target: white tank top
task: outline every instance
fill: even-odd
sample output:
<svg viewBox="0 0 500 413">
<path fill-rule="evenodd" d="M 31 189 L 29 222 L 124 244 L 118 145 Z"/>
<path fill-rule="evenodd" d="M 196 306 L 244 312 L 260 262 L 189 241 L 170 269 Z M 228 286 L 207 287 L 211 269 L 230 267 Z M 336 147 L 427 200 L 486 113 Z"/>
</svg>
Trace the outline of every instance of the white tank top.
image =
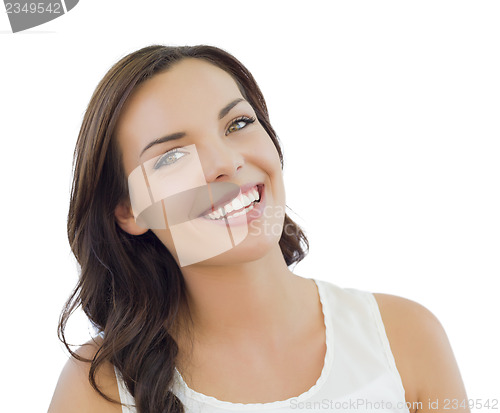
<svg viewBox="0 0 500 413">
<path fill-rule="evenodd" d="M 351 412 L 403 412 L 408 413 L 403 385 L 392 354 L 376 300 L 372 293 L 348 288 L 341 288 L 328 282 L 315 280 L 318 290 L 323 312 L 326 331 L 326 352 L 322 372 L 315 385 L 305 392 L 290 399 L 266 403 L 232 403 L 199 393 L 187 386 L 179 372 L 175 368 L 173 385 L 171 390 L 182 402 L 187 413 L 202 413 L 255 412 L 261 413 L 324 412 L 334 411 Z M 133 398 L 126 388 L 119 372 L 115 370 L 121 402 L 127 405 L 122 408 L 122 413 L 136 413 Z"/>
</svg>

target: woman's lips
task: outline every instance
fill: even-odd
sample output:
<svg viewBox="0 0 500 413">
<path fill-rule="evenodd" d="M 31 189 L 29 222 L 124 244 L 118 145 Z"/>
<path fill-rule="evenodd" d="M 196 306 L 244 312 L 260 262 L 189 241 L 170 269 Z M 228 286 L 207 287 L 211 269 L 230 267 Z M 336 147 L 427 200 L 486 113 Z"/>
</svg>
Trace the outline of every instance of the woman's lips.
<svg viewBox="0 0 500 413">
<path fill-rule="evenodd" d="M 173 220 L 178 223 L 201 218 L 213 221 L 235 218 L 248 212 L 260 201 L 263 193 L 264 183 L 253 183 L 245 184 L 240 187 L 238 184 L 230 182 L 216 182 L 200 187 L 191 189 L 169 197 L 167 204 L 172 207 L 168 211 L 172 210 L 183 219 Z M 191 205 L 189 210 L 185 210 L 187 205 Z M 171 220 L 169 216 L 169 224 Z"/>
<path fill-rule="evenodd" d="M 191 190 L 194 195 L 189 199 L 186 197 L 185 201 L 181 204 L 185 211 L 186 206 L 191 205 L 190 210 L 188 214 L 189 220 L 196 219 L 214 211 L 214 209 L 226 204 L 239 195 L 241 190 L 239 185 L 229 182 L 214 182 Z"/>
<path fill-rule="evenodd" d="M 204 215 L 203 217 L 211 220 L 219 220 L 235 218 L 245 214 L 254 208 L 255 204 L 260 201 L 260 194 L 259 185 L 258 184 L 248 187 L 245 191 L 242 187 L 241 193 L 230 201 L 214 207 L 212 211 Z"/>
</svg>

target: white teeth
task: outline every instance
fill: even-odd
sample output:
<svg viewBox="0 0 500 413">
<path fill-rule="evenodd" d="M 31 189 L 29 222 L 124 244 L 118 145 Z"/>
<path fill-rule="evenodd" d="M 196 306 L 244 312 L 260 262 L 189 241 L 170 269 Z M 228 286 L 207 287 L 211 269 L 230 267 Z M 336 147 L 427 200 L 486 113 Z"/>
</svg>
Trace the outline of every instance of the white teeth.
<svg viewBox="0 0 500 413">
<path fill-rule="evenodd" d="M 254 197 L 254 200 L 258 200 L 260 197 L 259 198 L 259 193 L 257 189 L 255 188 L 253 188 L 251 192 Z"/>
<path fill-rule="evenodd" d="M 241 197 L 242 198 L 242 202 L 245 207 L 249 206 L 252 201 L 250 200 L 248 196 L 243 194 Z"/>
<path fill-rule="evenodd" d="M 228 220 L 239 216 L 244 215 L 254 208 L 254 205 L 250 205 L 243 210 L 235 213 L 227 217 Z"/>
<path fill-rule="evenodd" d="M 247 213 L 249 211 L 254 207 L 254 202 L 260 200 L 259 192 L 256 187 L 254 187 L 244 194 L 241 194 L 227 204 L 210 213 L 206 215 L 207 218 L 215 220 L 219 220 L 227 217 L 227 219 L 240 216 Z M 228 214 L 234 211 L 239 211 L 229 215 Z"/>
<path fill-rule="evenodd" d="M 231 204 L 234 210 L 238 210 L 242 208 L 243 208 L 243 204 L 240 199 L 240 197 L 238 197 L 234 199 Z"/>
<path fill-rule="evenodd" d="M 254 208 L 254 207 L 253 203 L 242 210 L 227 216 L 228 220 L 245 214 L 247 213 Z M 207 213 L 207 217 L 213 220 L 219 220 L 226 217 L 225 214 L 220 214 L 220 209 L 208 214 Z"/>
</svg>

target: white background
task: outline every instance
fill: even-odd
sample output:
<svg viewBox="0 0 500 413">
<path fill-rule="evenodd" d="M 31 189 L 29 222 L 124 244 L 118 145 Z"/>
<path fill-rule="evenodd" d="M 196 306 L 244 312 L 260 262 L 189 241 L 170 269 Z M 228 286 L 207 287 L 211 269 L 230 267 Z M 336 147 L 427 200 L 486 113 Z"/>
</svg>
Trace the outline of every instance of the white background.
<svg viewBox="0 0 500 413">
<path fill-rule="evenodd" d="M 311 253 L 295 270 L 300 275 L 327 280 L 342 286 L 401 295 L 425 305 L 441 320 L 451 341 L 470 399 L 500 399 L 499 357 L 500 195 L 500 7 L 497 1 L 341 2 L 319 1 L 165 1 L 83 0 L 66 16 L 27 31 L 12 35 L 4 8 L 0 16 L 0 70 L 1 204 L 2 230 L 0 308 L 2 320 L 2 411 L 46 411 L 66 355 L 56 337 L 58 315 L 77 279 L 77 268 L 69 249 L 65 229 L 70 186 L 72 153 L 84 111 L 96 84 L 114 62 L 129 52 L 153 43 L 179 45 L 205 43 L 222 47 L 237 56 L 253 72 L 267 99 L 272 122 L 284 145 L 287 200 L 310 237 Z M 77 314 L 69 333 L 75 344 L 87 341 L 89 333 L 85 320 Z"/>
</svg>

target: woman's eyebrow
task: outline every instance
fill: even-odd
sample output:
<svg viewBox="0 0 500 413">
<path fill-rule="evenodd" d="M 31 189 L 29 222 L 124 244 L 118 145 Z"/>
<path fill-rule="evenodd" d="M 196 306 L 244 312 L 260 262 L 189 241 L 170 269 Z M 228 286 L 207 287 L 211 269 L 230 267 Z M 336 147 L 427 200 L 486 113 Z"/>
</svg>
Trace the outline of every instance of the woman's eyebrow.
<svg viewBox="0 0 500 413">
<path fill-rule="evenodd" d="M 140 156 L 142 156 L 144 152 L 150 148 L 155 145 L 182 138 L 186 135 L 185 132 L 177 132 L 154 140 L 147 144 L 145 148 L 141 151 Z M 239 103 L 246 100 L 242 98 L 239 98 L 232 101 L 222 108 L 219 113 L 219 119 L 223 119 L 230 111 L 233 108 Z"/>
<path fill-rule="evenodd" d="M 153 146 L 159 144 L 167 142 L 172 140 L 176 140 L 181 138 L 185 136 L 185 132 L 177 132 L 157 139 L 153 141 L 146 145 L 146 146 L 141 152 L 140 156 L 142 156 L 144 152 Z"/>
<path fill-rule="evenodd" d="M 221 109 L 219 113 L 219 120 L 225 117 L 233 107 L 244 100 L 243 98 L 239 98 L 234 100 Z"/>
</svg>

